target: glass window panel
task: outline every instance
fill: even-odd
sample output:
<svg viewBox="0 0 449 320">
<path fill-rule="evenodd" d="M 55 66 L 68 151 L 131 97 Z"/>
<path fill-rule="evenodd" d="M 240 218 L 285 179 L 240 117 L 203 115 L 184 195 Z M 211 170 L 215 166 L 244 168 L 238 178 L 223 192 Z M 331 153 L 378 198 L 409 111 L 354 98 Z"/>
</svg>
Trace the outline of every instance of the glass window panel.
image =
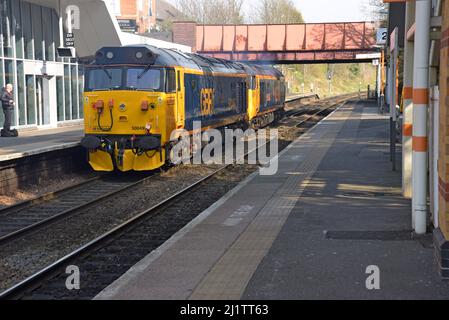
<svg viewBox="0 0 449 320">
<path fill-rule="evenodd" d="M 64 94 L 63 77 L 58 76 L 57 78 L 56 76 L 57 96 L 57 117 L 58 121 L 64 121 Z"/>
<path fill-rule="evenodd" d="M 25 58 L 28 59 L 34 59 L 33 54 L 33 39 L 32 35 L 31 12 L 31 7 L 30 3 L 26 2 L 21 2 L 22 19 L 23 23 L 23 34 L 24 40 Z"/>
<path fill-rule="evenodd" d="M 84 114 L 84 107 L 83 109 L 84 101 L 83 97 L 84 77 L 84 69 L 83 65 L 79 65 L 78 68 L 78 76 L 79 96 L 79 118 L 82 119 Z"/>
<path fill-rule="evenodd" d="M 5 44 L 5 41 L 3 33 L 4 26 L 5 20 L 5 12 L 4 7 L 5 9 L 5 4 L 6 0 L 0 0 L 0 44 L 2 49 Z M 3 50 L 0 50 L 0 56 L 4 55 L 3 54 Z M 2 113 L 1 111 L 0 113 Z"/>
<path fill-rule="evenodd" d="M 13 22 L 15 37 L 16 57 L 22 59 L 23 57 L 23 48 L 22 23 L 20 6 L 21 2 L 19 1 L 13 1 L 13 7 L 12 5 L 13 13 Z"/>
<path fill-rule="evenodd" d="M 3 64 L 1 59 L 0 61 L 0 90 L 4 87 L 3 76 Z M 4 115 L 2 111 L 0 111 L 0 125 L 3 125 L 4 117 Z"/>
<path fill-rule="evenodd" d="M 5 59 L 5 84 L 12 84 L 15 90 L 14 72 L 14 65 L 13 60 Z"/>
<path fill-rule="evenodd" d="M 109 90 L 109 88 L 115 88 L 117 89 L 121 87 L 122 81 L 122 68 L 105 68 L 103 69 L 90 69 L 88 75 L 88 88 L 91 92 L 91 90 Z"/>
<path fill-rule="evenodd" d="M 71 120 L 71 114 L 72 116 L 71 109 L 71 103 L 70 99 L 71 95 L 70 70 L 68 65 L 64 65 L 64 81 L 65 101 L 65 120 Z"/>
<path fill-rule="evenodd" d="M 176 92 L 176 79 L 175 70 L 173 69 L 168 69 L 167 71 L 166 88 L 166 92 Z"/>
<path fill-rule="evenodd" d="M 60 47 L 59 38 L 59 20 L 58 15 L 57 15 L 55 10 L 52 10 L 52 22 L 53 38 L 55 49 L 56 51 L 56 48 Z M 55 53 L 56 61 L 62 61 L 62 58 L 57 57 L 57 53 Z"/>
<path fill-rule="evenodd" d="M 12 45 L 12 34 L 13 30 L 12 25 L 12 18 L 11 20 L 12 15 L 11 0 L 5 0 L 7 1 L 3 1 L 1 10 L 2 12 L 2 22 L 3 44 L 3 48 L 4 56 L 9 57 L 13 57 Z"/>
<path fill-rule="evenodd" d="M 52 16 L 52 10 L 48 8 L 43 7 L 42 10 L 43 22 L 43 26 L 45 45 L 45 57 L 47 61 L 54 61 L 54 49 L 53 45 Z"/>
<path fill-rule="evenodd" d="M 13 90 L 15 91 L 16 89 L 14 77 L 15 70 L 14 65 L 14 61 L 12 60 L 5 60 L 5 84 L 12 84 L 13 86 Z M 16 124 L 15 120 L 15 116 L 13 116 L 12 123 L 14 125 Z M 14 109 L 17 110 L 17 107 Z"/>
<path fill-rule="evenodd" d="M 72 106 L 72 119 L 78 119 L 78 97 L 77 78 L 76 76 L 77 72 L 77 66 L 72 64 L 71 69 L 71 88 L 72 100 L 71 98 Z"/>
<path fill-rule="evenodd" d="M 42 18 L 41 7 L 36 5 L 31 4 L 32 24 L 34 40 L 34 44 L 35 58 L 37 60 L 43 60 L 43 47 L 42 43 L 43 39 L 42 22 Z"/>
<path fill-rule="evenodd" d="M 4 74 L 3 66 L 3 62 L 4 61 L 0 60 L 0 90 L 5 86 L 3 78 Z"/>
<path fill-rule="evenodd" d="M 36 124 L 36 118 L 35 99 L 36 93 L 34 76 L 32 75 L 27 75 L 26 77 L 27 105 L 27 121 L 28 125 L 32 124 Z"/>
<path fill-rule="evenodd" d="M 18 84 L 17 88 L 18 96 L 17 106 L 19 111 L 19 124 L 21 125 L 25 125 L 26 123 L 25 102 L 25 92 L 24 75 L 24 71 L 23 62 L 21 61 L 17 61 L 17 80 Z"/>
<path fill-rule="evenodd" d="M 162 70 L 160 69 L 131 68 L 127 69 L 126 82 L 126 88 L 132 88 L 144 90 L 161 91 L 163 86 L 163 81 L 161 81 L 162 75 Z M 173 80 L 174 78 L 174 71 L 173 73 Z"/>
</svg>

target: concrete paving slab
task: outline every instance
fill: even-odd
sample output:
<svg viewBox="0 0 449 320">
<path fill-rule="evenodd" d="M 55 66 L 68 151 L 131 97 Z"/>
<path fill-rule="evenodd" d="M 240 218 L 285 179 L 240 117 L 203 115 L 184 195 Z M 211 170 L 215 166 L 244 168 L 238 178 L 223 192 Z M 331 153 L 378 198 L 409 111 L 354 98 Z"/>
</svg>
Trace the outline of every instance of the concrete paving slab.
<svg viewBox="0 0 449 320">
<path fill-rule="evenodd" d="M 27 156 L 73 147 L 79 145 L 80 141 L 83 136 L 83 125 L 78 125 L 76 126 L 64 127 L 52 129 L 46 129 L 25 131 L 19 133 L 19 137 L 8 138 L 0 137 L 0 162 L 2 161 L 11 160 Z"/>
<path fill-rule="evenodd" d="M 279 157 L 279 170 L 275 176 L 252 175 L 181 230 L 159 248 L 151 253 L 96 297 L 97 299 L 449 299 L 449 284 L 440 280 L 433 255 L 432 241 L 427 237 L 417 239 L 410 236 L 410 202 L 400 196 L 400 170 L 392 173 L 388 150 L 388 120 L 386 116 L 379 116 L 373 103 L 362 102 L 343 106 L 313 129 L 290 145 Z M 380 290 L 367 290 L 365 283 L 367 277 L 366 268 L 372 264 L 380 268 Z"/>
<path fill-rule="evenodd" d="M 400 171 L 392 172 L 388 151 L 388 119 L 374 115 L 375 107 L 365 107 L 359 104 L 354 110 L 309 182 L 268 253 L 259 265 L 242 296 L 244 299 L 449 299 L 449 283 L 440 279 L 433 254 L 432 242 L 429 235 L 419 239 L 411 238 L 411 214 L 410 201 L 402 197 L 400 187 L 401 182 Z M 379 266 L 380 274 L 380 290 L 368 290 L 365 283 L 368 276 L 365 269 L 371 265 Z M 329 233 L 334 236 L 328 238 Z"/>
<path fill-rule="evenodd" d="M 298 200 L 303 180 L 310 176 L 331 145 L 336 133 L 343 125 L 345 121 L 338 121 L 332 126 L 317 126 L 285 149 L 279 157 L 279 171 L 273 176 L 262 176 L 255 174 L 236 188 L 240 191 L 232 191 L 220 205 L 215 207 L 204 217 L 200 215 L 176 235 L 164 245 L 162 251 L 151 253 L 96 297 L 96 299 L 163 299 L 236 298 L 240 297 L 259 262 L 266 254 L 289 213 L 294 207 L 294 203 Z M 186 276 L 187 271 L 189 281 L 178 279 L 180 274 Z M 342 108 L 342 112 L 349 114 L 351 109 Z M 336 119 L 344 119 L 344 115 L 338 115 Z M 209 241 L 208 245 L 198 243 Z M 162 291 L 153 290 L 164 287 Z"/>
</svg>

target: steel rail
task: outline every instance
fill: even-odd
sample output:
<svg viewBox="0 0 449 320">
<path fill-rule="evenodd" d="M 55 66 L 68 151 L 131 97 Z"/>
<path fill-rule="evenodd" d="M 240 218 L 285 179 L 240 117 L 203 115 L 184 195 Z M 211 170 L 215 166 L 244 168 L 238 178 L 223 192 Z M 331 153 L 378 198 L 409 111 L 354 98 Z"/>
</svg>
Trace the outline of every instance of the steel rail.
<svg viewBox="0 0 449 320">
<path fill-rule="evenodd" d="M 80 258 L 87 256 L 91 253 L 103 247 L 131 229 L 137 226 L 143 220 L 149 217 L 154 213 L 165 207 L 169 206 L 171 202 L 174 202 L 182 196 L 204 183 L 233 164 L 232 162 L 221 167 L 204 177 L 167 198 L 155 205 L 141 212 L 117 226 L 92 240 L 37 272 L 25 279 L 0 293 L 0 300 L 17 299 L 36 288 L 43 282 L 60 273 L 63 267 Z M 325 111 L 339 103 L 335 103 L 322 110 L 313 114 L 305 120 L 301 121 L 302 124 L 314 116 Z M 251 153 L 258 149 L 266 146 L 270 141 L 246 153 L 241 157 L 246 157 Z"/>
<path fill-rule="evenodd" d="M 35 197 L 31 199 L 22 201 L 6 207 L 0 208 L 0 216 L 3 215 L 9 214 L 19 209 L 33 205 L 41 204 L 49 200 L 54 199 L 58 195 L 62 193 L 76 188 L 92 182 L 97 180 L 104 175 L 101 175 L 88 179 L 79 183 L 76 183 L 66 187 Z"/>
<path fill-rule="evenodd" d="M 11 299 L 18 298 L 28 291 L 36 287 L 42 282 L 49 278 L 65 265 L 85 255 L 98 249 L 108 242 L 113 240 L 131 228 L 137 225 L 142 220 L 152 213 L 162 208 L 188 192 L 211 178 L 231 165 L 230 163 L 218 169 L 189 186 L 185 188 L 148 209 L 143 211 L 112 229 L 75 250 L 34 274 L 6 290 L 0 293 L 0 300 Z"/>
<path fill-rule="evenodd" d="M 72 217 L 80 213 L 80 210 L 90 207 L 98 203 L 103 200 L 125 191 L 131 188 L 146 182 L 154 176 L 149 176 L 129 184 L 116 190 L 109 192 L 98 197 L 92 200 L 73 207 L 63 211 L 44 219 L 40 220 L 35 223 L 31 224 L 7 234 L 0 236 L 0 246 L 36 231 L 37 230 L 65 218 Z M 64 189 L 64 191 L 69 191 L 77 187 L 87 184 L 87 182 L 91 182 L 95 181 L 99 179 L 99 177 L 89 180 L 80 184 L 69 187 Z"/>
</svg>

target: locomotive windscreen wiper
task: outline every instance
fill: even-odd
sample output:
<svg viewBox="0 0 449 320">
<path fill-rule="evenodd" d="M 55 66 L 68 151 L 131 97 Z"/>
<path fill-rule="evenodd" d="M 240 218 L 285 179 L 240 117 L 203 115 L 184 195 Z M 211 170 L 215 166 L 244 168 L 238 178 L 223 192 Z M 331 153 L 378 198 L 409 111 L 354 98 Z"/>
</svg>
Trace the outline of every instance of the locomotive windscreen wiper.
<svg viewBox="0 0 449 320">
<path fill-rule="evenodd" d="M 110 80 L 112 80 L 112 77 L 108 70 L 106 70 L 104 65 L 103 64 L 100 68 L 104 71 L 109 79 Z"/>
<path fill-rule="evenodd" d="M 137 77 L 137 79 L 141 79 L 146 73 L 150 69 L 151 65 L 147 65 L 144 69 Z"/>
</svg>

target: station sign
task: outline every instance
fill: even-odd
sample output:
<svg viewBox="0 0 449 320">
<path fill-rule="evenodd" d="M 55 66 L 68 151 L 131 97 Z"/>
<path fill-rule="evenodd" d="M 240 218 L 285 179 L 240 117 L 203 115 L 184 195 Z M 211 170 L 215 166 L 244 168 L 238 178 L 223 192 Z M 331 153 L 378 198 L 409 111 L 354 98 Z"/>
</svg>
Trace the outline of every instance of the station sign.
<svg viewBox="0 0 449 320">
<path fill-rule="evenodd" d="M 67 33 L 65 39 L 65 41 L 64 46 L 67 47 L 74 47 L 74 34 L 72 33 Z"/>
<path fill-rule="evenodd" d="M 136 32 L 137 30 L 137 24 L 136 20 L 132 19 L 117 19 L 119 25 L 121 30 L 127 32 Z"/>
<path fill-rule="evenodd" d="M 386 28 L 379 28 L 377 29 L 376 38 L 376 44 L 381 45 L 387 44 L 386 43 L 388 36 L 388 29 Z"/>
<path fill-rule="evenodd" d="M 381 54 L 379 51 L 378 53 L 362 54 L 358 54 L 356 55 L 356 59 L 361 59 L 365 60 L 372 59 L 379 59 L 381 58 Z"/>
</svg>

